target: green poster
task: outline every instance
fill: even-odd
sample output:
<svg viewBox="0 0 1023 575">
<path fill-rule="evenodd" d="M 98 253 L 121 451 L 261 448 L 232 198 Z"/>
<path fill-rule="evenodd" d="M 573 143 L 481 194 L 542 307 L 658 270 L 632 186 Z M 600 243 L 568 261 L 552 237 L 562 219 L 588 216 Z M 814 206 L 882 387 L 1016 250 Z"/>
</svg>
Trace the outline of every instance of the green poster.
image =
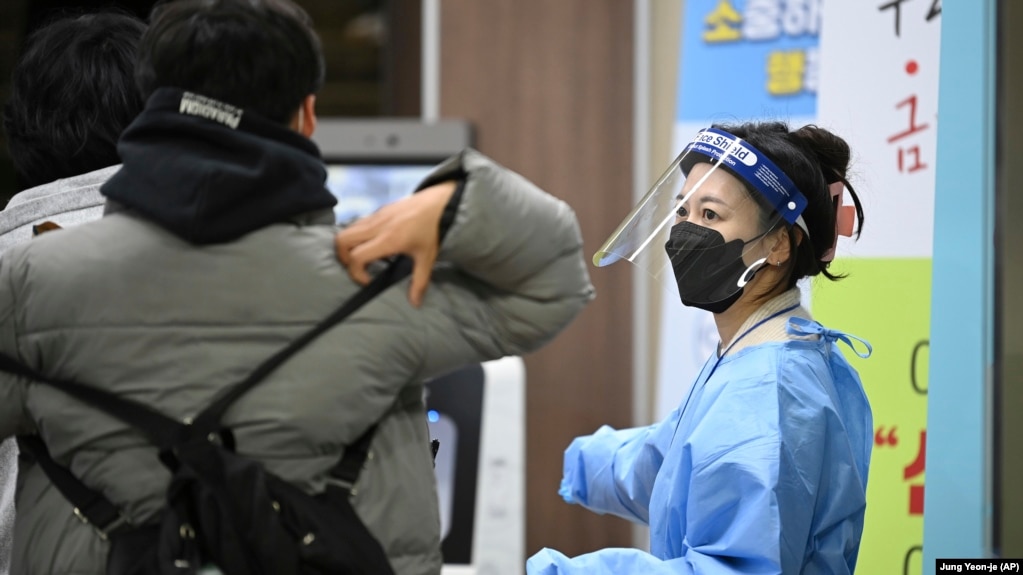
<svg viewBox="0 0 1023 575">
<path fill-rule="evenodd" d="M 875 435 L 867 491 L 867 507 L 863 537 L 857 565 L 857 573 L 888 575 L 917 574 L 922 573 L 923 507 L 927 393 L 931 280 L 931 258 L 838 259 L 830 271 L 849 275 L 838 283 L 817 278 L 811 288 L 812 313 L 824 326 L 864 338 L 874 347 L 870 359 L 861 359 L 840 344 L 852 365 L 860 374 L 872 408 Z"/>
</svg>

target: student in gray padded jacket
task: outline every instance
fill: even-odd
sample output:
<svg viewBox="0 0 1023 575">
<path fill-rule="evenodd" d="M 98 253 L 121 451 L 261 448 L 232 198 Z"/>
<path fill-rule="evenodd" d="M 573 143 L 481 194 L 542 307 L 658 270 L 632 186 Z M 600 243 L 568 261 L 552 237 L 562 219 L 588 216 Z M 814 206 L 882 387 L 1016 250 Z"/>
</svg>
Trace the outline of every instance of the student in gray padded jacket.
<svg viewBox="0 0 1023 575">
<path fill-rule="evenodd" d="M 48 376 L 76 380 L 143 402 L 177 419 L 188 418 L 264 359 L 323 318 L 358 290 L 369 261 L 402 252 L 418 260 L 411 286 L 393 287 L 309 346 L 230 408 L 224 421 L 235 431 L 238 451 L 262 462 L 268 470 L 310 492 L 320 492 L 343 449 L 374 423 L 378 428 L 352 504 L 399 574 L 436 574 L 440 569 L 439 521 L 421 381 L 465 364 L 536 350 L 563 329 L 593 297 L 576 217 L 567 205 L 471 149 L 440 165 L 417 193 L 338 235 L 332 223 L 334 198 L 323 188 L 325 169 L 309 137 L 315 125 L 314 94 L 322 81 L 322 56 L 304 13 L 286 0 L 182 0 L 159 7 L 143 40 L 136 72 L 148 105 L 119 141 L 122 168 L 102 188 L 108 213 L 98 222 L 48 233 L 9 250 L 0 261 L 0 350 Z M 57 462 L 112 501 L 133 526 L 158 520 L 169 475 L 139 432 L 51 388 L 0 373 L 0 436 L 39 433 Z M 71 515 L 67 502 L 48 498 L 33 502 L 36 485 L 26 480 L 20 492 L 13 570 L 20 575 L 47 573 L 103 574 L 109 544 Z"/>
<path fill-rule="evenodd" d="M 26 42 L 12 76 L 11 91 L 3 109 L 4 132 L 13 163 L 26 189 L 13 196 L 0 214 L 0 253 L 32 238 L 36 226 L 66 228 L 101 218 L 105 200 L 98 189 L 120 166 L 115 144 L 120 134 L 145 105 L 133 80 L 136 49 L 146 25 L 128 14 L 100 12 L 60 18 L 34 31 Z M 18 474 L 17 449 L 13 438 L 0 442 L 0 575 L 7 575 L 15 520 L 15 485 Z M 37 498 L 63 499 L 48 483 L 39 469 L 26 464 L 22 475 L 32 476 Z M 47 528 L 35 525 L 34 530 Z"/>
</svg>

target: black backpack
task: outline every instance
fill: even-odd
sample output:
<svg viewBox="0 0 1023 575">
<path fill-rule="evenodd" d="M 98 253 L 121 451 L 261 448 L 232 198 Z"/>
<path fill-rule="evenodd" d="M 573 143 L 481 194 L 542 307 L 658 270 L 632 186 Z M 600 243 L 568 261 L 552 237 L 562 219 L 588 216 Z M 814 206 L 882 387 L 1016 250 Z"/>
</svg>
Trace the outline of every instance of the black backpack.
<svg viewBox="0 0 1023 575">
<path fill-rule="evenodd" d="M 52 460 L 39 437 L 20 437 L 19 444 L 36 460 L 56 486 L 75 506 L 75 513 L 111 541 L 107 575 L 196 575 L 203 566 L 214 565 L 226 575 L 318 575 L 393 574 L 383 549 L 354 512 L 348 497 L 367 456 L 375 425 L 347 448 L 323 494 L 309 495 L 265 470 L 261 464 L 235 453 L 233 433 L 219 422 L 230 405 L 303 347 L 410 272 L 412 262 L 400 257 L 372 282 L 322 322 L 258 366 L 246 379 L 224 390 L 216 400 L 192 420 L 183 423 L 166 416 L 145 405 L 78 383 L 47 378 L 8 357 L 0 355 L 0 369 L 51 385 L 139 429 L 159 448 L 161 461 L 172 473 L 164 512 L 159 525 L 136 527 L 124 522 L 115 506 Z"/>
</svg>

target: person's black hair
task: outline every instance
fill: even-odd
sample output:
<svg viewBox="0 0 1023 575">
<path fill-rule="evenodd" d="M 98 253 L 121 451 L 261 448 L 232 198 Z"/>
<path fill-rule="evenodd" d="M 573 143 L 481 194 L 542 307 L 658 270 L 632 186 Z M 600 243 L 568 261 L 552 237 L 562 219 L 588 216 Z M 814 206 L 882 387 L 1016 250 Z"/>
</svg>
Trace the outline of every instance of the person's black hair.
<svg viewBox="0 0 1023 575">
<path fill-rule="evenodd" d="M 861 234 L 864 218 L 862 204 L 847 178 L 851 156 L 850 148 L 845 140 L 829 131 L 814 125 L 807 125 L 792 132 L 787 124 L 780 122 L 752 122 L 735 125 L 713 125 L 748 142 L 764 154 L 788 176 L 807 199 L 807 205 L 802 214 L 808 234 L 797 231 L 797 226 L 787 226 L 790 250 L 793 255 L 786 287 L 792 289 L 801 278 L 822 275 L 833 282 L 846 276 L 829 272 L 830 263 L 821 260 L 834 244 L 836 236 L 836 207 L 829 190 L 829 185 L 841 181 L 854 202 L 857 218 L 856 238 Z M 774 212 L 759 193 L 743 181 L 749 194 L 757 200 L 762 210 Z"/>
<path fill-rule="evenodd" d="M 293 118 L 305 97 L 318 91 L 324 81 L 325 65 L 319 40 L 305 11 L 289 0 L 179 0 L 156 5 L 151 15 L 149 29 L 143 38 L 136 68 L 136 79 L 143 96 L 147 98 L 159 87 L 172 87 L 199 94 L 255 113 L 274 122 L 286 124 Z"/>
<path fill-rule="evenodd" d="M 119 12 L 101 12 L 61 18 L 34 31 L 27 40 L 22 54 L 13 71 L 10 96 L 3 108 L 3 123 L 10 155 L 22 182 L 30 187 L 59 179 L 78 175 L 121 163 L 115 147 L 120 134 L 142 109 L 144 102 L 134 82 L 134 68 L 137 48 L 146 26 L 141 20 Z"/>
</svg>

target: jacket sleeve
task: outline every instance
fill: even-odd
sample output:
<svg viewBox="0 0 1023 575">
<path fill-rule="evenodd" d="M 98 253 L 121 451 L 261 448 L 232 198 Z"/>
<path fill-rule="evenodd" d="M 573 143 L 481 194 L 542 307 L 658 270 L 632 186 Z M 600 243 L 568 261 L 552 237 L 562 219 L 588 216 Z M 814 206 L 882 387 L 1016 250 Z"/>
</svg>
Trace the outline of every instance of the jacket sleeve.
<svg viewBox="0 0 1023 575">
<path fill-rule="evenodd" d="M 426 181 L 464 178 L 464 184 L 452 223 L 446 231 L 431 282 L 419 312 L 425 345 L 425 357 L 419 376 L 430 377 L 468 363 L 527 353 L 541 347 L 561 331 L 594 296 L 582 250 L 582 239 L 575 213 L 562 201 L 546 193 L 521 176 L 502 167 L 476 151 L 467 150 L 443 163 Z"/>
<path fill-rule="evenodd" d="M 27 380 L 0 370 L 0 440 L 16 435 L 35 432 L 34 424 L 27 412 L 26 397 Z M 21 251 L 16 248 L 5 253 L 0 259 L 0 353 L 21 361 L 17 346 L 17 339 L 15 326 L 17 307 L 12 277 L 17 255 Z"/>
<path fill-rule="evenodd" d="M 609 513 L 646 525 L 649 521 L 649 504 L 654 482 L 670 443 L 679 418 L 678 409 L 665 420 L 649 427 L 618 430 L 605 426 L 592 435 L 576 438 L 565 452 L 563 476 L 559 493 L 566 502 L 578 504 L 598 513 Z"/>
</svg>

